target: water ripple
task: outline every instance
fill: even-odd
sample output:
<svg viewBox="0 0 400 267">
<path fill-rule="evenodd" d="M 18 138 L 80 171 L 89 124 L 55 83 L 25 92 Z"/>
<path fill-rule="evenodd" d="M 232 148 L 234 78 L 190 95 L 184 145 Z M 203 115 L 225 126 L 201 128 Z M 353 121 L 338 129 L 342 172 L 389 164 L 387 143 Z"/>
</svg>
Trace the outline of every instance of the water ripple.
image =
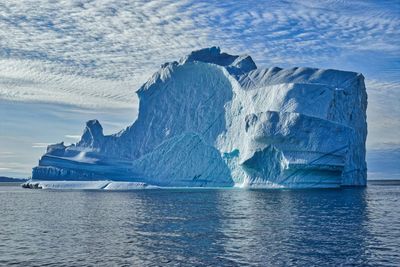
<svg viewBox="0 0 400 267">
<path fill-rule="evenodd" d="M 397 209 L 400 196 L 400 186 L 370 186 L 364 189 L 318 190 L 274 190 L 142 190 L 127 192 L 22 190 L 18 188 L 3 190 L 0 186 L 0 265 L 11 266 L 220 266 L 371 266 L 395 266 L 400 264 L 400 214 Z"/>
</svg>

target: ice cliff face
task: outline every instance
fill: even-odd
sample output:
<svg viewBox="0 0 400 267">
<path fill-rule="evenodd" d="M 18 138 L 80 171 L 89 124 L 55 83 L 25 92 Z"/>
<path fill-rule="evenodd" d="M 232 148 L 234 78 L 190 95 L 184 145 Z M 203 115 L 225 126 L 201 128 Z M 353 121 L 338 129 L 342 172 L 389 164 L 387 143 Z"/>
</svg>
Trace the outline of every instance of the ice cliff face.
<svg viewBox="0 0 400 267">
<path fill-rule="evenodd" d="M 80 142 L 67 147 L 62 143 L 49 146 L 46 153 L 33 170 L 33 180 L 113 180 L 145 183 L 158 186 L 289 187 L 337 187 L 343 185 L 366 185 L 365 143 L 367 134 L 366 113 L 367 98 L 363 75 L 351 72 L 305 68 L 282 69 L 278 68 L 258 69 L 250 56 L 234 56 L 220 52 L 219 48 L 214 47 L 193 52 L 179 61 L 165 64 L 137 91 L 140 101 L 138 119 L 130 126 L 117 134 L 105 136 L 101 124 L 96 120 L 88 121 Z"/>
</svg>

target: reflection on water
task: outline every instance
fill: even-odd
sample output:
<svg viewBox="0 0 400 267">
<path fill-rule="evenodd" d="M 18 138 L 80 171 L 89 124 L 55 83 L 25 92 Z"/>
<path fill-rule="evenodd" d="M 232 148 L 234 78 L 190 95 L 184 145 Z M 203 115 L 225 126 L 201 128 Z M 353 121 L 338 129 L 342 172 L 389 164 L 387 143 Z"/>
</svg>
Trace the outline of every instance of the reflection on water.
<svg viewBox="0 0 400 267">
<path fill-rule="evenodd" d="M 144 190 L 124 192 L 84 191 L 56 191 L 9 189 L 0 188 L 1 213 L 0 220 L 0 265 L 20 264 L 25 266 L 50 264 L 59 265 L 153 265 L 167 266 L 172 265 L 212 265 L 216 266 L 315 265 L 400 265 L 400 217 L 398 206 L 400 195 L 400 186 L 371 186 L 365 189 L 319 190 Z"/>
<path fill-rule="evenodd" d="M 365 190 L 353 190 L 349 192 L 342 190 L 327 190 L 319 191 L 313 190 L 291 191 L 246 191 L 241 194 L 229 194 L 223 203 L 229 203 L 229 206 L 219 206 L 219 211 L 224 217 L 221 226 L 221 231 L 228 237 L 224 246 L 231 260 L 236 260 L 242 263 L 252 262 L 261 265 L 268 262 L 279 265 L 289 265 L 330 264 L 334 265 L 340 263 L 367 263 L 368 261 L 363 250 L 365 237 L 369 235 L 363 223 L 367 220 L 366 215 Z M 354 244 L 359 244 L 355 248 Z"/>
</svg>

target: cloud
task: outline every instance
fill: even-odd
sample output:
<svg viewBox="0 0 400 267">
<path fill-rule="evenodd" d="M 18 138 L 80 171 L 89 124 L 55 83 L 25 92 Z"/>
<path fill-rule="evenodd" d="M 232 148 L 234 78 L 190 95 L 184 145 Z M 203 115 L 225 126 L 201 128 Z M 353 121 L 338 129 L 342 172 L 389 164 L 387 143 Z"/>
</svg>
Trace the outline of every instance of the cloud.
<svg viewBox="0 0 400 267">
<path fill-rule="evenodd" d="M 65 138 L 74 139 L 80 139 L 81 137 L 81 135 L 65 135 Z"/>
<path fill-rule="evenodd" d="M 7 162 L 7 165 L 0 165 L 1 176 L 16 177 L 26 178 L 30 175 L 32 168 L 32 166 L 30 166 L 24 162 L 25 163 L 15 162 Z"/>
<path fill-rule="evenodd" d="M 32 148 L 45 148 L 49 145 L 51 144 L 49 143 L 33 143 L 32 146 Z"/>
<path fill-rule="evenodd" d="M 212 45 L 220 45 L 223 49 L 233 53 L 248 53 L 262 66 L 280 65 L 284 67 L 304 65 L 331 68 L 349 67 L 356 71 L 368 71 L 364 64 L 347 64 L 349 53 L 358 57 L 369 51 L 384 54 L 389 58 L 399 59 L 398 39 L 400 34 L 399 5 L 396 1 L 381 3 L 358 1 L 305 1 L 297 2 L 267 1 L 153 1 L 67 1 L 42 2 L 40 9 L 33 1 L 15 1 L 3 3 L 0 7 L 0 63 L 2 67 L 0 74 L 0 98 L 11 100 L 59 102 L 88 107 L 125 106 L 135 101 L 134 91 L 165 61 L 175 60 L 195 49 Z"/>
<path fill-rule="evenodd" d="M 14 152 L 8 151 L 0 151 L 0 157 L 3 158 L 13 157 L 17 156 Z"/>
<path fill-rule="evenodd" d="M 97 108 L 109 108 L 114 107 L 127 108 L 136 105 L 137 101 L 133 88 L 137 87 L 130 81 L 117 81 L 97 78 L 93 78 L 69 74 L 61 74 L 41 69 L 47 63 L 42 63 L 32 62 L 28 60 L 16 60 L 4 59 L 0 61 L 2 68 L 0 72 L 0 98 L 7 100 L 49 102 L 63 104 L 70 104 L 84 107 Z"/>
<path fill-rule="evenodd" d="M 366 84 L 368 96 L 367 118 L 368 122 L 368 137 L 367 148 L 371 149 L 380 147 L 386 143 L 396 143 L 400 145 L 400 139 L 398 134 L 400 129 L 400 84 L 396 82 L 382 82 L 375 80 L 367 80 Z"/>
<path fill-rule="evenodd" d="M 398 163 L 400 156 L 400 142 L 398 143 L 386 143 L 380 144 L 380 146 L 376 148 L 370 149 L 367 154 L 368 170 L 368 177 L 371 179 L 400 179 L 400 167 Z"/>
</svg>

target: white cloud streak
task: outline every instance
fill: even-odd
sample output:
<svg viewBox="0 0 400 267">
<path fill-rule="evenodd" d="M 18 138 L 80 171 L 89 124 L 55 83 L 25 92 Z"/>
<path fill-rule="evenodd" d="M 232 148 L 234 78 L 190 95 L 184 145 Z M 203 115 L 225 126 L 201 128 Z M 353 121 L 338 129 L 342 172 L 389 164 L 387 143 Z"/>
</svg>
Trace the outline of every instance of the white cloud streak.
<svg viewBox="0 0 400 267">
<path fill-rule="evenodd" d="M 49 145 L 51 144 L 49 143 L 33 143 L 32 146 L 32 148 L 45 148 Z"/>
<path fill-rule="evenodd" d="M 73 139 L 78 140 L 81 138 L 81 135 L 65 135 L 65 138 Z"/>
</svg>

